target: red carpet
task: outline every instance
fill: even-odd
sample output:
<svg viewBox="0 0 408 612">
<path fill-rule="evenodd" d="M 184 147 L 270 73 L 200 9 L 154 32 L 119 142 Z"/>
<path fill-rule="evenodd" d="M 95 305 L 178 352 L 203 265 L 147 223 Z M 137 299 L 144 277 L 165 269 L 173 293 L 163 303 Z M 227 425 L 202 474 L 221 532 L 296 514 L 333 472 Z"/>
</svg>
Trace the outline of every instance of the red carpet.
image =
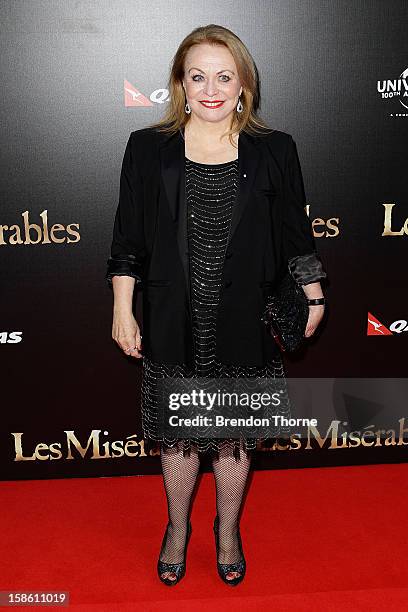
<svg viewBox="0 0 408 612">
<path fill-rule="evenodd" d="M 215 496 L 213 474 L 202 474 L 192 513 L 193 530 L 187 557 L 187 573 L 180 584 L 170 588 L 161 584 L 156 576 L 156 561 L 166 522 L 166 503 L 161 476 L 9 482 L 0 482 L 2 521 L 0 590 L 61 590 L 70 592 L 70 609 L 83 612 L 153 610 L 232 611 L 269 609 L 299 611 L 408 610 L 408 565 L 405 559 L 408 509 L 407 465 L 383 465 L 253 472 L 241 523 L 241 532 L 248 566 L 245 581 L 235 588 L 223 584 L 216 573 L 212 526 Z"/>
</svg>

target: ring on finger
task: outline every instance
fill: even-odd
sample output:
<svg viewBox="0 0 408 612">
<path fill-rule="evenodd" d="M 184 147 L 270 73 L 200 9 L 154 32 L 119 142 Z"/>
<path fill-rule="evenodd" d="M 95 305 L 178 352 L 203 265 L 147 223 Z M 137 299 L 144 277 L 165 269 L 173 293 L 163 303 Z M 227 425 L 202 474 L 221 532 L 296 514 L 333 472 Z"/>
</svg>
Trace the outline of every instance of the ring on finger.
<svg viewBox="0 0 408 612">
<path fill-rule="evenodd" d="M 131 351 L 136 349 L 137 348 L 136 346 L 132 348 L 130 347 L 126 349 L 125 348 L 125 352 Z"/>
</svg>

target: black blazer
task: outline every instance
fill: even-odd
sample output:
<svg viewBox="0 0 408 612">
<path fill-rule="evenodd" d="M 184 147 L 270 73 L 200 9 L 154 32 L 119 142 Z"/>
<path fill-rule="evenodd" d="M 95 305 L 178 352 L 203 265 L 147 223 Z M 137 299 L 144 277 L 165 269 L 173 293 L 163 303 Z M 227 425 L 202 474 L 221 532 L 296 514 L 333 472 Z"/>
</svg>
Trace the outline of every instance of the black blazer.
<svg viewBox="0 0 408 612">
<path fill-rule="evenodd" d="M 279 350 L 261 319 L 267 297 L 288 268 L 301 285 L 326 277 L 318 255 L 310 221 L 305 210 L 305 197 L 301 171 L 295 143 L 289 134 L 276 130 L 256 137 L 242 130 L 238 140 L 239 181 L 224 262 L 217 321 L 216 356 L 223 363 L 254 366 L 264 366 Z M 126 146 L 121 170 L 119 198 L 113 229 L 113 237 L 106 275 L 109 286 L 113 275 L 126 275 L 136 278 L 136 288 L 143 290 L 143 354 L 157 362 L 193 364 L 194 359 L 187 231 L 187 210 L 185 194 L 185 150 L 182 130 L 170 137 L 151 127 L 132 131 Z"/>
</svg>

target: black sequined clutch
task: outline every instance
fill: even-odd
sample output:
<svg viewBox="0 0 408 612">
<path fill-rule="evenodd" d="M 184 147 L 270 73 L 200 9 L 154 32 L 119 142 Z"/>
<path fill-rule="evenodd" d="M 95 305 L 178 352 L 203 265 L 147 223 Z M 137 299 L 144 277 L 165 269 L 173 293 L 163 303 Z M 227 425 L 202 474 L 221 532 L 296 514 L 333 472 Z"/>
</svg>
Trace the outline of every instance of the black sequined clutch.
<svg viewBox="0 0 408 612">
<path fill-rule="evenodd" d="M 309 308 L 306 295 L 301 287 L 293 278 L 289 271 L 280 282 L 277 289 L 274 294 L 268 297 L 265 310 L 261 319 L 267 327 L 282 351 L 292 352 L 298 349 L 305 339 L 304 335 L 309 315 Z"/>
</svg>

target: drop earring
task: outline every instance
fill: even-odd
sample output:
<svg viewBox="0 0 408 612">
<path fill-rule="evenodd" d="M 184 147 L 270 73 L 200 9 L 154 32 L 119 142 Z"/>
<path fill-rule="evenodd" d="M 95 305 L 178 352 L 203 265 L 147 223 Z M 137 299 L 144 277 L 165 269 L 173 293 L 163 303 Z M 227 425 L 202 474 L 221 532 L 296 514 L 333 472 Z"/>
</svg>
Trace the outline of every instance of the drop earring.
<svg viewBox="0 0 408 612">
<path fill-rule="evenodd" d="M 188 101 L 185 105 L 185 112 L 186 114 L 190 114 L 191 113 L 191 109 L 188 103 Z"/>
<path fill-rule="evenodd" d="M 243 106 L 239 97 L 238 102 L 236 109 L 238 113 L 241 113 L 243 110 Z"/>
</svg>

